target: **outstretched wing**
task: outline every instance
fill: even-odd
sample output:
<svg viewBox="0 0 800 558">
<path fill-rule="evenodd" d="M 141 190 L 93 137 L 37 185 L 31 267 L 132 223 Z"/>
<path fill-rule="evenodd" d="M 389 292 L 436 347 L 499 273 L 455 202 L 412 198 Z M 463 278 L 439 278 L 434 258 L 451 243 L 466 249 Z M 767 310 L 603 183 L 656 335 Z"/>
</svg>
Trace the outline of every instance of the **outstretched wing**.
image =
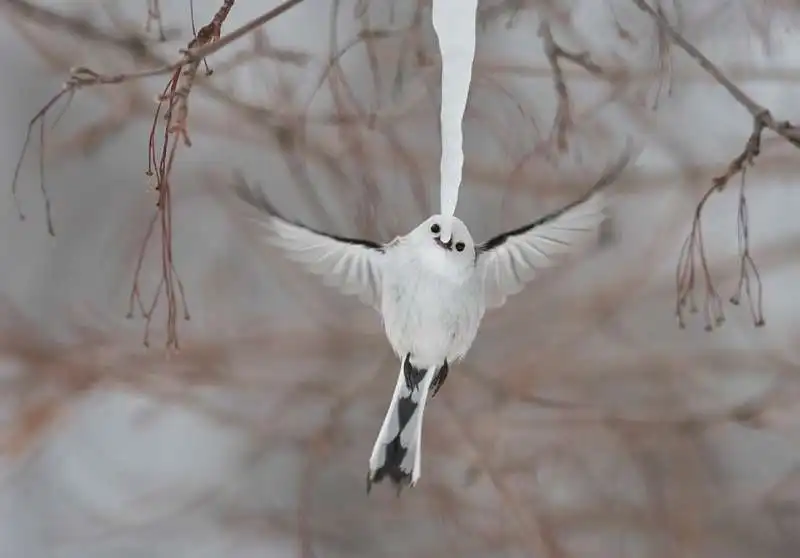
<svg viewBox="0 0 800 558">
<path fill-rule="evenodd" d="M 579 251 L 597 239 L 598 228 L 604 218 L 606 199 L 604 188 L 615 180 L 630 161 L 631 150 L 629 145 L 623 155 L 584 196 L 570 204 L 525 226 L 500 234 L 477 247 L 477 267 L 483 277 L 486 307 L 502 306 L 508 296 L 519 292 L 525 284 L 534 278 L 538 270 L 552 265 L 562 256 Z"/>
<path fill-rule="evenodd" d="M 356 239 L 333 235 L 314 230 L 299 223 L 287 221 L 266 198 L 260 189 L 256 192 L 242 180 L 237 180 L 235 189 L 239 198 L 264 213 L 264 217 L 255 220 L 266 232 L 268 241 L 284 250 L 288 258 L 300 263 L 310 271 L 321 276 L 326 284 L 337 288 L 345 294 L 358 296 L 363 302 L 376 308 L 380 305 L 382 261 L 385 256 L 383 245 L 368 240 Z"/>
</svg>

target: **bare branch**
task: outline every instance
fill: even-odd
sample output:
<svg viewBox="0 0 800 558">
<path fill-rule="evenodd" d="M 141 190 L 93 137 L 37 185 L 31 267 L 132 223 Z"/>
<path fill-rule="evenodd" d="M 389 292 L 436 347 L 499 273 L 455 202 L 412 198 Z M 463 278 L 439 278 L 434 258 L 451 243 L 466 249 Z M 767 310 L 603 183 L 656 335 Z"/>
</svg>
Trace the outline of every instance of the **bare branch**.
<svg viewBox="0 0 800 558">
<path fill-rule="evenodd" d="M 553 72 L 553 81 L 558 104 L 553 128 L 556 135 L 556 145 L 561 152 L 565 151 L 568 146 L 567 133 L 572 124 L 571 107 L 569 92 L 560 63 L 560 59 L 565 59 L 583 68 L 592 75 L 599 76 L 603 74 L 602 68 L 593 62 L 587 52 L 573 53 L 566 50 L 557 43 L 553 37 L 550 24 L 547 19 L 543 19 L 539 27 L 538 34 L 542 40 L 545 54 Z"/>
<path fill-rule="evenodd" d="M 177 349 L 179 345 L 177 333 L 177 294 L 181 298 L 184 319 L 189 321 L 190 317 L 183 284 L 174 265 L 172 250 L 172 214 L 170 176 L 180 139 L 186 147 L 191 147 L 187 124 L 189 114 L 188 101 L 200 64 L 199 59 L 175 71 L 159 100 L 150 133 L 148 150 L 149 156 L 147 175 L 155 177 L 155 190 L 158 194 L 157 213 L 151 221 L 140 252 L 131 291 L 128 317 L 132 318 L 136 302 L 145 321 L 144 345 L 149 345 L 149 325 L 163 289 L 167 302 L 167 333 L 166 346 Z M 162 277 L 148 307 L 142 302 L 139 283 L 143 259 L 153 233 L 156 220 L 160 222 L 161 227 Z M 201 28 L 189 44 L 188 49 L 200 48 L 218 41 L 221 34 L 222 26 L 234 5 L 236 0 L 226 0 L 208 24 Z M 156 135 L 160 112 L 164 101 L 167 105 L 164 116 L 165 123 L 160 151 L 156 146 Z"/>
<path fill-rule="evenodd" d="M 687 305 L 692 313 L 698 311 L 693 292 L 697 282 L 695 266 L 698 261 L 701 267 L 706 290 L 704 313 L 706 330 L 710 331 L 724 322 L 721 298 L 714 287 L 705 252 L 700 222 L 703 208 L 712 194 L 723 190 L 731 178 L 741 173 L 742 181 L 739 196 L 738 227 L 740 274 L 737 291 L 729 301 L 738 306 L 743 289 L 748 299 L 755 327 L 764 326 L 762 307 L 762 285 L 759 273 L 750 253 L 747 203 L 745 195 L 745 170 L 754 164 L 761 151 L 761 140 L 764 130 L 770 129 L 796 147 L 800 147 L 800 128 L 787 121 L 776 121 L 769 110 L 756 102 L 725 76 L 723 72 L 675 29 L 664 16 L 660 10 L 656 11 L 643 0 L 632 0 L 634 4 L 654 20 L 660 31 L 694 60 L 741 105 L 749 112 L 753 120 L 753 130 L 740 154 L 732 160 L 725 172 L 714 179 L 712 187 L 707 191 L 696 208 L 692 229 L 682 248 L 676 275 L 677 291 L 676 313 L 680 327 L 685 327 L 683 313 Z M 756 293 L 754 299 L 751 287 L 751 280 L 756 282 Z"/>
<path fill-rule="evenodd" d="M 147 17 L 145 25 L 145 31 L 149 33 L 151 30 L 154 22 L 157 28 L 160 42 L 166 41 L 166 36 L 164 30 L 162 16 L 160 6 L 160 0 L 148 0 L 147 11 Z"/>
<path fill-rule="evenodd" d="M 178 348 L 177 329 L 177 295 L 181 296 L 184 319 L 189 319 L 189 312 L 184 296 L 184 288 L 175 268 L 172 257 L 172 247 L 170 175 L 179 140 L 187 147 L 191 146 L 188 125 L 189 108 L 188 99 L 200 65 L 207 57 L 297 5 L 304 0 L 288 0 L 222 37 L 222 27 L 236 0 L 225 0 L 210 23 L 199 29 L 176 62 L 158 67 L 133 72 L 105 75 L 85 67 L 73 68 L 67 81 L 59 92 L 30 121 L 23 148 L 17 163 L 12 184 L 12 191 L 20 218 L 25 219 L 17 197 L 18 178 L 34 127 L 38 124 L 40 132 L 40 183 L 45 202 L 48 230 L 54 236 L 49 196 L 44 181 L 45 119 L 49 111 L 64 97 L 70 99 L 78 89 L 99 85 L 113 85 L 166 74 L 172 74 L 159 99 L 149 137 L 149 159 L 147 175 L 155 177 L 154 190 L 158 193 L 157 212 L 146 233 L 134 277 L 128 316 L 132 317 L 137 305 L 146 322 L 144 338 L 145 345 L 149 344 L 149 325 L 163 289 L 167 300 L 167 347 Z M 160 222 L 162 250 L 162 278 L 149 305 L 142 303 L 139 283 L 144 254 L 152 237 L 156 220 Z M 13 0 L 11 6 L 22 12 L 45 21 L 54 20 L 53 14 L 20 0 Z M 150 0 L 148 6 L 148 25 L 156 20 L 161 30 L 159 1 Z M 157 129 L 162 106 L 166 102 L 164 114 L 165 126 L 160 150 L 156 146 Z M 73 28 L 86 26 L 70 20 L 58 22 Z"/>
</svg>

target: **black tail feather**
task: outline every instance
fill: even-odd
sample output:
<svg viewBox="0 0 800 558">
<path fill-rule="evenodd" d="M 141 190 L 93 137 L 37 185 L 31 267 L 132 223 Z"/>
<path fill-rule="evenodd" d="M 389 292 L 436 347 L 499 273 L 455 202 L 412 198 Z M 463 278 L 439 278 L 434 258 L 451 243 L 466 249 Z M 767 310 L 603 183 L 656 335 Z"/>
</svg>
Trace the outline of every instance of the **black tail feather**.
<svg viewBox="0 0 800 558">
<path fill-rule="evenodd" d="M 442 366 L 438 369 L 436 374 L 434 378 L 431 385 L 431 398 L 435 397 L 439 390 L 444 384 L 449 372 L 449 366 L 447 360 L 445 360 Z"/>
<path fill-rule="evenodd" d="M 402 465 L 408 453 L 409 449 L 402 444 L 401 435 L 407 428 L 419 406 L 418 387 L 428 370 L 415 368 L 410 362 L 410 353 L 403 361 L 403 374 L 407 391 L 397 399 L 396 409 L 398 425 L 398 430 L 396 435 L 384 445 L 383 464 L 367 475 L 367 492 L 369 493 L 373 484 L 379 483 L 387 477 L 397 490 L 398 496 L 403 488 L 411 484 L 412 472 Z M 438 369 L 431 383 L 433 396 L 441 388 L 448 374 L 448 366 L 447 361 Z M 415 449 L 420 452 L 420 447 Z"/>
</svg>

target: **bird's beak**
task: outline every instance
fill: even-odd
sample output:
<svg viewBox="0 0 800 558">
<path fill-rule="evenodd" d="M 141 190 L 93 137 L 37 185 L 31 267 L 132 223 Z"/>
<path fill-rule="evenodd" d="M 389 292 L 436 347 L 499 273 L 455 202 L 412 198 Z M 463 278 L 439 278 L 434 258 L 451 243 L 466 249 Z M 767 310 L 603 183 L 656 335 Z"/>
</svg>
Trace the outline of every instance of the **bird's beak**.
<svg viewBox="0 0 800 558">
<path fill-rule="evenodd" d="M 436 236 L 435 241 L 438 245 L 446 250 L 451 251 L 453 246 L 452 237 L 451 237 L 449 241 L 445 243 L 439 238 L 441 237 L 437 237 Z"/>
</svg>

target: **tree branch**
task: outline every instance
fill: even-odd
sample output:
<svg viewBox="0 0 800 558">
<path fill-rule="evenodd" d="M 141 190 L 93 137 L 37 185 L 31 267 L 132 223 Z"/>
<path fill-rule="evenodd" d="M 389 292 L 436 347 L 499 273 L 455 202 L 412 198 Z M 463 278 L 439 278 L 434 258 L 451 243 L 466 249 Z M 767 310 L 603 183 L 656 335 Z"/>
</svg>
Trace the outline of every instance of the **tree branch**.
<svg viewBox="0 0 800 558">
<path fill-rule="evenodd" d="M 157 211 L 150 223 L 144 238 L 131 290 L 129 318 L 137 307 L 145 319 L 144 343 L 149 345 L 149 325 L 163 289 L 167 303 L 167 347 L 178 348 L 177 327 L 177 297 L 181 297 L 184 319 L 190 319 L 183 286 L 172 259 L 172 221 L 170 176 L 178 145 L 191 146 L 188 130 L 189 97 L 201 63 L 209 56 L 299 4 L 304 0 L 287 0 L 222 37 L 222 27 L 236 0 L 224 0 L 211 22 L 199 29 L 176 62 L 148 69 L 110 75 L 101 74 L 87 67 L 73 68 L 62 88 L 30 121 L 22 150 L 14 172 L 12 191 L 20 218 L 24 219 L 17 196 L 17 185 L 20 171 L 33 131 L 38 125 L 41 145 L 39 160 L 40 184 L 45 203 L 48 232 L 54 236 L 49 197 L 44 180 L 45 118 L 63 97 L 69 101 L 79 89 L 99 85 L 113 85 L 170 73 L 170 77 L 159 98 L 149 137 L 149 161 L 147 174 L 155 179 L 154 189 L 158 194 Z M 140 39 L 121 39 L 105 35 L 102 31 L 81 32 L 91 27 L 82 21 L 56 15 L 23 0 L 9 0 L 8 4 L 17 11 L 37 21 L 56 24 L 96 40 L 111 41 L 115 45 L 133 52 L 135 57 L 151 63 L 156 62 Z M 145 304 L 141 297 L 139 282 L 144 254 L 153 236 L 156 222 L 160 223 L 162 277 L 150 302 Z M 165 123 L 160 144 L 157 148 L 158 124 L 162 107 Z M 150 2 L 149 18 L 158 11 L 158 2 Z"/>
<path fill-rule="evenodd" d="M 705 252 L 700 221 L 705 204 L 712 194 L 723 190 L 732 177 L 741 174 L 741 185 L 739 195 L 738 228 L 740 276 L 736 293 L 729 299 L 732 304 L 738 305 L 743 291 L 747 297 L 755 326 L 759 327 L 765 324 L 762 308 L 762 285 L 759 273 L 750 253 L 747 200 L 745 194 L 745 179 L 746 169 L 753 166 L 761 151 L 762 133 L 768 129 L 774 132 L 796 147 L 800 148 L 800 129 L 790 122 L 776 120 L 768 109 L 756 102 L 724 75 L 722 71 L 691 43 L 682 36 L 660 11 L 655 10 L 644 0 L 631 0 L 635 5 L 651 17 L 660 30 L 674 44 L 687 54 L 749 112 L 753 120 L 753 129 L 741 153 L 732 160 L 724 173 L 714 178 L 711 186 L 697 206 L 691 231 L 682 248 L 676 275 L 677 298 L 676 313 L 680 327 L 685 327 L 683 312 L 688 305 L 690 312 L 698 311 L 694 296 L 694 289 L 696 285 L 696 262 L 700 263 L 706 290 L 704 309 L 706 330 L 710 331 L 724 322 L 721 299 L 714 287 Z M 752 280 L 756 285 L 754 297 L 751 287 Z"/>
<path fill-rule="evenodd" d="M 602 68 L 593 62 L 587 52 L 576 53 L 570 52 L 561 47 L 554 39 L 549 21 L 543 18 L 538 31 L 538 35 L 542 40 L 544 51 L 553 72 L 553 83 L 557 97 L 558 105 L 553 127 L 556 138 L 556 145 L 561 152 L 565 151 L 568 146 L 567 133 L 572 124 L 571 111 L 571 103 L 568 88 L 566 84 L 560 62 L 562 58 L 568 60 L 581 67 L 593 75 L 598 76 L 603 74 Z"/>
</svg>

